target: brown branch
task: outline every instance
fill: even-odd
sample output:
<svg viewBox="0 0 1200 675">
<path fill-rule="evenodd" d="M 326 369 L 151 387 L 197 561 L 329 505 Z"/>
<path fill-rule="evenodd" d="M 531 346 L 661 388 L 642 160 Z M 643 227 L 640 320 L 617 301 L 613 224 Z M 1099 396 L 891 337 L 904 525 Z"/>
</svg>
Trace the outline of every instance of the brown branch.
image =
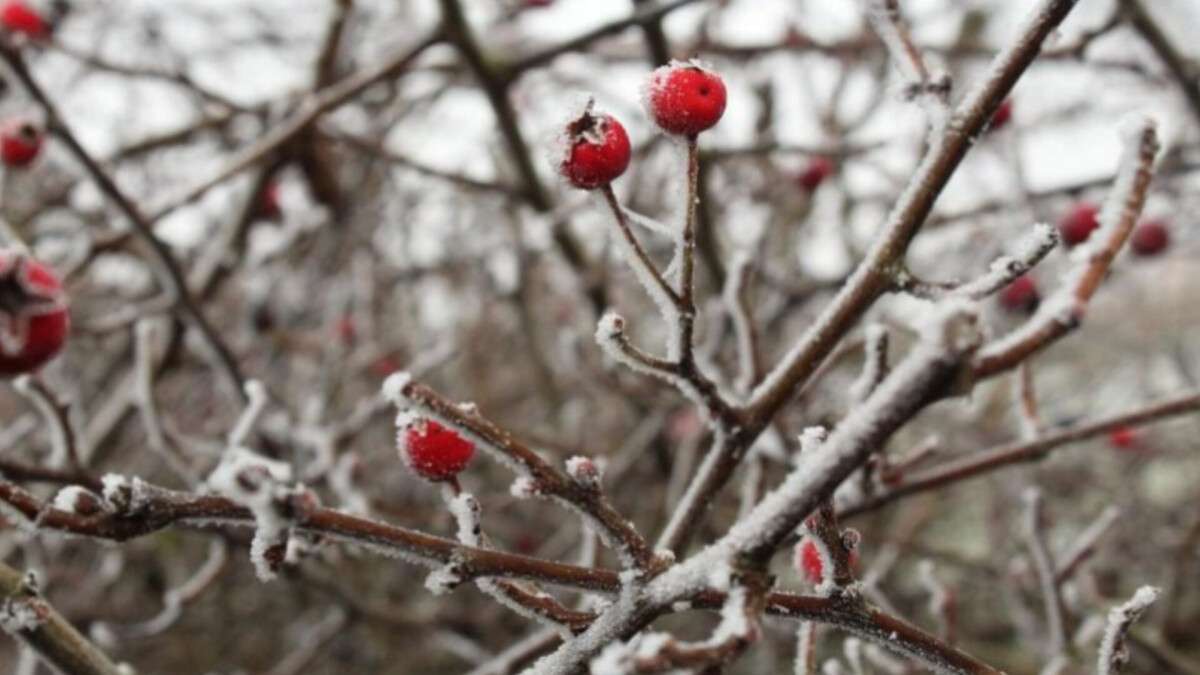
<svg viewBox="0 0 1200 675">
<path fill-rule="evenodd" d="M 1200 70 L 1181 52 L 1155 20 L 1142 0 L 1121 0 L 1121 5 L 1134 29 L 1142 36 L 1164 63 L 1179 86 L 1197 123 L 1200 124 Z"/>
</svg>

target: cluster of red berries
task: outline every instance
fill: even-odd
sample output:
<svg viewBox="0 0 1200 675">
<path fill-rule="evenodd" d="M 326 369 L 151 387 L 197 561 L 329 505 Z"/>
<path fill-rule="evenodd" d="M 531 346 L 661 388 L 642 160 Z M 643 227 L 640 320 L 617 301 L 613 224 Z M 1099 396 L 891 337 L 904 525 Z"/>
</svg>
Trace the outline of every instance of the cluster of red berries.
<svg viewBox="0 0 1200 675">
<path fill-rule="evenodd" d="M 59 278 L 44 264 L 19 252 L 9 249 L 0 249 L 0 374 L 8 376 L 32 372 L 57 355 L 65 344 L 69 326 L 66 297 Z"/>
<path fill-rule="evenodd" d="M 726 102 L 726 89 L 720 77 L 711 71 L 694 63 L 674 63 L 655 70 L 650 77 L 646 89 L 646 106 L 651 117 L 662 130 L 669 134 L 692 138 L 715 125 L 724 113 Z M 590 102 L 582 115 L 568 123 L 565 131 L 566 147 L 559 165 L 560 172 L 576 188 L 591 190 L 608 185 L 625 171 L 630 161 L 631 149 L 629 138 L 622 124 L 610 115 L 594 112 Z"/>
<path fill-rule="evenodd" d="M 23 35 L 38 40 L 48 37 L 50 30 L 50 25 L 45 18 L 22 0 L 6 0 L 0 7 L 0 25 L 10 33 Z"/>
<path fill-rule="evenodd" d="M 433 420 L 422 419 L 406 427 L 402 432 L 401 453 L 407 465 L 421 477 L 433 482 L 443 482 L 453 480 L 467 465 L 474 455 L 474 444 L 454 431 Z"/>
</svg>

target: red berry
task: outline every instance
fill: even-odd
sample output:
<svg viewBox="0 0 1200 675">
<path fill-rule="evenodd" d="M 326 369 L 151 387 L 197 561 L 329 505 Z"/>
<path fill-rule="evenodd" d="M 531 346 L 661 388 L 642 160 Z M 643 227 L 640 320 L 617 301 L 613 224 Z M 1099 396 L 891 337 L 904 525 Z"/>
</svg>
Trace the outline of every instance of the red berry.
<svg viewBox="0 0 1200 675">
<path fill-rule="evenodd" d="M 524 8 L 540 8 L 547 7 L 551 6 L 554 2 L 554 0 L 524 0 Z"/>
<path fill-rule="evenodd" d="M 1058 229 L 1063 242 L 1069 246 L 1077 245 L 1087 240 L 1093 231 L 1099 227 L 1099 209 L 1095 204 L 1088 202 L 1080 202 L 1059 220 Z"/>
<path fill-rule="evenodd" d="M 410 468 L 425 479 L 432 481 L 445 481 L 453 478 L 464 469 L 474 454 L 474 445 L 454 431 L 432 420 L 421 420 L 408 427 L 404 432 L 402 447 L 402 454 Z"/>
<path fill-rule="evenodd" d="M 349 345 L 356 341 L 357 337 L 357 332 L 356 325 L 352 316 L 348 315 L 344 315 L 337 320 L 335 327 L 335 332 L 342 343 Z"/>
<path fill-rule="evenodd" d="M 797 547 L 795 565 L 798 571 L 802 572 L 806 580 L 815 586 L 823 581 L 823 562 L 818 548 L 814 541 L 806 536 Z"/>
<path fill-rule="evenodd" d="M 276 220 L 280 218 L 282 214 L 280 203 L 279 189 L 279 185 L 277 181 L 271 180 L 263 188 L 259 196 L 258 213 L 258 217 L 267 220 Z"/>
<path fill-rule="evenodd" d="M 384 378 L 401 369 L 402 365 L 398 359 L 391 355 L 383 355 L 371 362 L 368 367 L 369 371 L 377 377 Z"/>
<path fill-rule="evenodd" d="M 1134 253 L 1144 256 L 1150 256 L 1158 254 L 1165 250 L 1170 242 L 1170 235 L 1166 222 L 1159 220 L 1148 220 L 1138 225 L 1134 230 L 1131 237 L 1131 246 Z"/>
<path fill-rule="evenodd" d="M 565 153 L 559 166 L 560 173 L 575 187 L 588 190 L 607 185 L 624 173 L 630 161 L 631 149 L 629 138 L 623 126 L 611 115 L 594 113 L 590 101 L 583 114 L 567 125 Z"/>
<path fill-rule="evenodd" d="M 996 110 L 991 120 L 990 129 L 997 130 L 1006 126 L 1011 121 L 1013 114 L 1013 104 L 1011 99 L 1005 99 Z"/>
<path fill-rule="evenodd" d="M 14 119 L 6 122 L 0 127 L 0 158 L 6 166 L 19 168 L 27 166 L 39 155 L 43 141 L 42 132 L 32 123 L 23 119 Z"/>
<path fill-rule="evenodd" d="M 8 31 L 24 34 L 30 37 L 40 39 L 46 37 L 49 32 L 49 27 L 45 20 L 25 3 L 20 0 L 9 0 L 0 7 L 0 22 Z"/>
<path fill-rule="evenodd" d="M 1001 291 L 999 299 L 1002 306 L 1011 311 L 1033 311 L 1040 299 L 1040 295 L 1036 283 L 1033 278 L 1026 274 L 1015 279 Z"/>
<path fill-rule="evenodd" d="M 60 352 L 66 340 L 69 323 L 65 294 L 57 277 L 47 266 L 12 249 L 0 249 L 0 374 L 9 375 L 28 373 L 40 367 Z"/>
<path fill-rule="evenodd" d="M 1138 435 L 1135 429 L 1126 426 L 1122 426 L 1111 430 L 1109 433 L 1109 443 L 1117 449 L 1126 450 L 1134 449 L 1138 443 Z"/>
<path fill-rule="evenodd" d="M 647 107 L 656 124 L 668 134 L 694 136 L 716 124 L 722 116 L 726 106 L 726 89 L 720 77 L 711 71 L 690 63 L 674 63 L 657 69 L 651 74 L 646 90 Z"/>
<path fill-rule="evenodd" d="M 802 172 L 797 176 L 796 181 L 801 188 L 808 192 L 813 192 L 827 179 L 834 173 L 835 165 L 829 157 L 817 156 L 812 158 Z"/>
</svg>

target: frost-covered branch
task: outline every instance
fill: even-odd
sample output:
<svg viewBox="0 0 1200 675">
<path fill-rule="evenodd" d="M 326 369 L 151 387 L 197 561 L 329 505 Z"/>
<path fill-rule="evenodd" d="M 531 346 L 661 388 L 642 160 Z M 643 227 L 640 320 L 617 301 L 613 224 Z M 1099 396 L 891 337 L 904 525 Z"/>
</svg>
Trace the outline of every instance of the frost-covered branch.
<svg viewBox="0 0 1200 675">
<path fill-rule="evenodd" d="M 1097 675 L 1117 675 L 1130 660 L 1127 640 L 1132 624 L 1138 620 L 1158 598 L 1161 590 L 1148 586 L 1142 586 L 1126 604 L 1113 608 L 1109 613 L 1107 625 L 1100 645 L 1097 671 Z"/>
<path fill-rule="evenodd" d="M 57 467 L 69 467 L 78 474 L 84 469 L 79 453 L 77 436 L 70 419 L 68 406 L 59 399 L 39 377 L 26 375 L 13 381 L 13 386 L 16 391 L 33 403 L 40 413 L 49 429 L 52 441 L 53 455 L 50 465 Z"/>
<path fill-rule="evenodd" d="M 1061 585 L 1070 579 L 1075 573 L 1096 551 L 1099 541 L 1114 526 L 1121 515 L 1121 509 L 1116 506 L 1109 506 L 1099 515 L 1091 525 L 1081 533 L 1059 561 L 1055 576 L 1056 583 Z"/>
<path fill-rule="evenodd" d="M 84 637 L 43 598 L 38 591 L 36 582 L 31 575 L 23 575 L 0 561 L 0 630 L 26 645 L 45 663 L 61 672 L 71 675 L 134 675 L 134 670 L 126 664 L 117 664 Z"/>
<path fill-rule="evenodd" d="M 1055 579 L 1055 567 L 1044 537 L 1044 516 L 1042 496 L 1039 489 L 1030 487 L 1023 496 L 1025 503 L 1024 534 L 1038 579 L 1045 610 L 1049 637 L 1048 656 L 1053 659 L 1063 655 L 1067 645 L 1067 634 L 1066 617 L 1062 597 Z"/>
<path fill-rule="evenodd" d="M 963 283 L 933 282 L 922 280 L 906 270 L 899 272 L 895 281 L 894 290 L 908 293 L 917 297 L 934 300 L 950 297 L 958 297 L 981 300 L 1001 290 L 1014 280 L 1030 271 L 1048 255 L 1059 243 L 1059 236 L 1056 228 L 1044 223 L 1036 223 L 1032 230 L 1018 241 L 1013 252 L 993 260 L 987 272 L 972 280 Z"/>
</svg>

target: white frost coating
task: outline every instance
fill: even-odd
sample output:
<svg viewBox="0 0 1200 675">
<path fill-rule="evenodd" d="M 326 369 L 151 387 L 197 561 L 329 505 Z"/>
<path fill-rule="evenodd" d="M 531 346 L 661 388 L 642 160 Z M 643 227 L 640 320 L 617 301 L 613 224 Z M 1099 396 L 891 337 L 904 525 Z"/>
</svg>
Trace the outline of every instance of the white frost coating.
<svg viewBox="0 0 1200 675">
<path fill-rule="evenodd" d="M 808 621 L 802 621 L 798 624 L 797 633 L 797 650 L 794 665 L 794 675 L 816 675 L 815 671 L 816 624 Z"/>
<path fill-rule="evenodd" d="M 631 355 L 623 345 L 625 322 L 624 318 L 614 312 L 607 312 L 597 324 L 595 335 L 597 343 L 605 354 L 615 361 L 635 372 L 660 379 L 672 385 L 705 412 L 710 420 L 715 417 L 698 390 L 683 378 L 671 372 L 648 364 Z M 679 358 L 678 347 L 678 325 L 674 317 L 667 320 L 673 336 L 669 340 L 668 352 L 674 355 L 670 360 L 674 361 Z"/>
<path fill-rule="evenodd" d="M 0 606 L 0 630 L 14 637 L 20 633 L 34 631 L 45 622 L 48 615 L 39 610 L 37 598 L 27 598 L 19 597 L 6 599 Z"/>
<path fill-rule="evenodd" d="M 1106 629 L 1099 650 L 1097 675 L 1115 675 L 1129 659 L 1125 638 L 1132 623 L 1139 619 L 1157 599 L 1161 591 L 1158 587 L 1144 586 L 1137 590 L 1131 599 L 1124 604 L 1110 610 Z"/>
<path fill-rule="evenodd" d="M 858 377 L 851 385 L 849 391 L 851 399 L 855 402 L 860 402 L 866 399 L 878 382 L 882 380 L 886 363 L 888 334 L 884 326 L 874 323 L 867 326 L 864 332 L 864 363 L 862 371 Z"/>
<path fill-rule="evenodd" d="M 360 465 L 361 459 L 355 452 L 347 452 L 338 458 L 331 471 L 327 474 L 329 487 L 338 499 L 341 511 L 353 515 L 365 515 L 370 513 L 370 505 L 367 496 L 356 484 L 355 475 Z"/>
<path fill-rule="evenodd" d="M 453 565 L 446 565 L 435 569 L 426 576 L 424 583 L 425 587 L 434 595 L 442 595 L 452 590 L 462 582 L 462 578 L 455 569 Z"/>
<path fill-rule="evenodd" d="M 629 221 L 653 233 L 665 236 L 674 240 L 678 238 L 680 233 L 664 223 L 626 207 L 622 206 L 621 210 L 627 217 Z"/>
<path fill-rule="evenodd" d="M 384 399 L 396 405 L 402 405 L 405 401 L 403 391 L 412 381 L 412 377 L 410 373 L 406 371 L 397 371 L 388 376 L 384 381 L 381 388 L 381 392 Z"/>
<path fill-rule="evenodd" d="M 83 504 L 90 500 L 99 506 L 101 498 L 82 486 L 75 486 L 73 485 L 64 487 L 57 492 L 52 503 L 52 508 L 70 513 L 81 513 L 77 510 L 77 506 L 81 504 L 80 500 L 85 500 Z"/>
<path fill-rule="evenodd" d="M 529 499 L 537 497 L 541 495 L 536 482 L 533 478 L 527 475 L 523 475 L 515 478 L 511 485 L 509 491 L 512 496 L 518 499 Z"/>
<path fill-rule="evenodd" d="M 592 459 L 582 456 L 573 456 L 566 461 L 566 472 L 570 478 L 581 485 L 594 489 L 599 488 L 601 477 L 601 473 L 596 463 Z"/>
<path fill-rule="evenodd" d="M 286 484 L 292 481 L 292 470 L 290 465 L 263 457 L 241 447 L 229 447 L 226 451 L 221 461 L 208 477 L 207 484 L 216 493 L 226 497 L 250 510 L 255 518 L 255 532 L 251 545 L 251 559 L 260 580 L 265 582 L 275 578 L 275 573 L 266 555 L 274 546 L 284 543 L 288 533 L 289 521 L 280 514 L 276 501 L 287 493 Z"/>
<path fill-rule="evenodd" d="M 722 296 L 726 311 L 732 322 L 736 339 L 738 370 L 735 386 L 739 394 L 746 395 L 752 386 L 755 375 L 755 350 L 753 328 L 748 311 L 741 300 L 750 260 L 749 253 L 743 249 L 735 254 L 731 262 Z"/>
<path fill-rule="evenodd" d="M 268 399 L 265 387 L 257 380 L 247 380 L 244 386 L 244 390 L 248 398 L 247 406 L 230 432 L 227 441 L 229 446 L 237 447 L 243 445 L 265 409 Z"/>
<path fill-rule="evenodd" d="M 1059 243 L 1059 236 L 1056 228 L 1046 223 L 1035 223 L 1030 232 L 1019 239 L 1012 253 L 998 258 L 992 262 L 987 273 L 953 290 L 950 295 L 979 300 L 996 292 L 1018 277 L 1030 270 L 1048 254 Z"/>
<path fill-rule="evenodd" d="M 696 58 L 685 61 L 674 59 L 667 64 L 660 66 L 651 72 L 643 82 L 639 90 L 639 97 L 642 107 L 652 122 L 655 118 L 652 107 L 652 102 L 654 97 L 666 83 L 674 72 L 685 69 L 696 69 L 715 74 L 714 69 L 706 62 Z"/>
</svg>

